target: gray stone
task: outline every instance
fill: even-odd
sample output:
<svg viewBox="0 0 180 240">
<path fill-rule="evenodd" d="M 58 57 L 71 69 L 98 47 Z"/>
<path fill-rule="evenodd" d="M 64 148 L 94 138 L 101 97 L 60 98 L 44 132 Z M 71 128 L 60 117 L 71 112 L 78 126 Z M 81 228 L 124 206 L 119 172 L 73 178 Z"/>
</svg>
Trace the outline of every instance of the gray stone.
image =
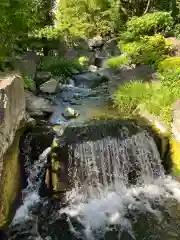
<svg viewBox="0 0 180 240">
<path fill-rule="evenodd" d="M 28 113 L 26 111 L 25 121 L 26 119 L 26 125 L 29 127 L 35 127 L 36 125 L 36 120 L 34 118 L 30 117 Z"/>
<path fill-rule="evenodd" d="M 65 119 L 69 120 L 69 119 L 78 117 L 79 115 L 79 113 L 77 111 L 70 107 L 68 107 L 64 110 L 64 114 L 63 112 L 62 115 Z"/>
<path fill-rule="evenodd" d="M 51 73 L 49 72 L 38 72 L 36 75 L 36 81 L 37 85 L 40 85 L 48 81 L 48 79 L 49 81 L 51 77 Z"/>
<path fill-rule="evenodd" d="M 53 107 L 48 100 L 41 97 L 38 97 L 33 94 L 33 93 L 26 91 L 25 94 L 26 104 L 26 108 L 30 116 L 42 116 L 47 114 L 48 113 L 52 113 L 53 111 Z"/>
<path fill-rule="evenodd" d="M 99 70 L 98 68 L 97 74 L 107 81 L 113 80 L 112 79 L 114 74 L 114 70 L 109 68 L 100 68 Z"/>
<path fill-rule="evenodd" d="M 104 63 L 108 58 L 108 57 L 104 51 L 102 50 L 100 51 L 96 51 L 95 55 L 94 64 L 96 66 L 99 68 L 103 67 Z"/>
<path fill-rule="evenodd" d="M 98 67 L 94 65 L 90 65 L 88 69 L 88 71 L 92 72 L 96 72 L 98 68 Z"/>
<path fill-rule="evenodd" d="M 33 79 L 34 79 L 36 73 L 36 69 L 39 61 L 40 61 L 40 56 L 36 54 L 38 53 L 31 51 L 29 51 L 25 53 L 21 56 L 20 60 L 17 60 L 17 62 L 15 64 L 17 68 L 18 68 L 20 72 L 29 76 Z"/>
<path fill-rule="evenodd" d="M 69 50 L 68 48 L 65 56 L 64 55 L 65 59 L 71 60 L 78 59 L 78 52 L 73 48 L 70 48 Z"/>
<path fill-rule="evenodd" d="M 18 73 L 14 72 L 0 73 L 0 194 L 0 226 L 6 223 L 11 210 L 12 205 L 17 196 L 16 194 L 20 189 L 20 168 L 18 170 L 19 163 L 18 159 L 19 139 L 19 133 L 17 131 L 23 124 L 25 117 L 25 105 L 24 92 L 23 79 Z"/>
<path fill-rule="evenodd" d="M 92 64 L 94 59 L 93 54 L 88 44 L 88 41 L 85 39 L 77 37 L 74 37 L 73 39 L 73 43 L 71 47 L 68 47 L 67 44 L 60 44 L 58 52 L 59 56 L 65 58 L 63 59 L 68 59 L 77 60 L 81 57 L 86 57 L 88 60 L 88 64 Z"/>
<path fill-rule="evenodd" d="M 103 49 L 106 55 L 107 56 L 109 57 L 114 56 L 118 56 L 122 53 L 121 52 L 117 45 L 117 40 L 118 39 L 115 38 L 111 39 L 104 44 Z"/>
<path fill-rule="evenodd" d="M 78 86 L 84 87 L 91 88 L 97 87 L 99 85 L 103 82 L 107 80 L 105 79 L 104 78 L 104 77 L 100 75 L 95 72 L 86 72 L 88 73 L 84 73 L 82 74 L 76 75 L 73 77 L 75 82 L 75 85 Z"/>
<path fill-rule="evenodd" d="M 40 86 L 40 88 L 41 92 L 48 93 L 52 94 L 50 93 L 55 93 L 57 89 L 58 85 L 58 84 L 57 80 L 52 78 L 53 79 L 51 79 Z"/>
<path fill-rule="evenodd" d="M 104 42 L 101 36 L 96 36 L 93 38 L 88 40 L 88 44 L 90 48 L 90 49 L 97 48 L 102 46 Z"/>
<path fill-rule="evenodd" d="M 25 108 L 24 91 L 23 80 L 19 74 L 15 73 L 2 73 L 0 76 L 0 134 L 0 159 L 5 151 L 6 151 L 12 142 L 16 131 L 19 127 L 21 120 L 25 118 Z"/>
</svg>

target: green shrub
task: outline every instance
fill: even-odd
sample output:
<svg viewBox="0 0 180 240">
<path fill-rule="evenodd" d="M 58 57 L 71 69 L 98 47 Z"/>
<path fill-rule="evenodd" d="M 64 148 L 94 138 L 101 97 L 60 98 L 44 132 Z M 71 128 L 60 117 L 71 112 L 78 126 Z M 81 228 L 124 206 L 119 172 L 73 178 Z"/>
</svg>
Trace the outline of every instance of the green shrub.
<svg viewBox="0 0 180 240">
<path fill-rule="evenodd" d="M 42 28 L 39 30 L 34 32 L 34 36 L 39 38 L 41 39 L 42 37 L 46 37 L 48 39 L 61 39 L 62 35 L 61 29 L 60 31 L 58 28 L 51 27 L 53 26 L 47 26 L 49 27 Z"/>
<path fill-rule="evenodd" d="M 161 73 L 162 72 L 170 70 L 176 70 L 176 68 L 180 68 L 180 57 L 171 57 L 167 58 L 162 61 L 158 64 L 158 69 Z"/>
<path fill-rule="evenodd" d="M 65 42 L 63 34 L 59 29 L 51 27 L 45 27 L 28 34 L 29 35 L 24 35 L 24 36 L 16 40 L 16 43 L 20 49 L 24 48 L 25 49 L 35 50 L 39 51 L 43 49 L 41 48 L 47 47 L 50 49 L 57 49 L 64 44 L 66 44 L 63 42 Z"/>
<path fill-rule="evenodd" d="M 23 76 L 24 84 L 24 88 L 30 90 L 34 90 L 36 88 L 34 80 L 30 77 L 26 75 Z"/>
<path fill-rule="evenodd" d="M 173 30 L 173 35 L 178 39 L 180 39 L 180 24 L 178 24 L 180 23 L 176 24 Z"/>
<path fill-rule="evenodd" d="M 126 43 L 120 42 L 119 44 L 120 48 L 127 56 L 131 61 L 131 63 L 136 64 L 155 64 L 164 58 L 168 53 L 170 49 L 170 47 L 163 36 L 159 34 L 157 34 L 153 36 L 145 36 L 140 38 L 140 40 L 128 43 Z"/>
<path fill-rule="evenodd" d="M 81 66 L 88 66 L 89 59 L 87 57 L 81 56 L 83 57 L 79 57 L 78 61 Z"/>
<path fill-rule="evenodd" d="M 72 60 L 63 60 L 57 57 L 53 57 L 49 56 L 47 57 L 43 57 L 41 63 L 41 67 L 40 65 L 41 70 L 45 71 L 49 71 L 50 72 L 55 76 L 57 76 L 70 77 L 76 73 L 80 72 L 82 69 L 82 67 L 79 62 Z"/>
<path fill-rule="evenodd" d="M 121 37 L 121 39 L 123 39 L 126 41 L 131 41 L 136 40 L 141 36 L 146 35 L 150 35 L 150 36 L 155 34 L 158 33 L 166 34 L 167 33 L 172 29 L 173 23 L 173 19 L 171 16 L 170 12 L 155 12 L 151 13 L 148 13 L 140 17 L 134 17 L 129 21 L 127 23 L 127 30 Z"/>
<path fill-rule="evenodd" d="M 160 75 L 161 83 L 165 86 L 171 87 L 172 88 L 174 87 L 179 88 L 180 82 L 180 66 L 179 68 L 173 69 L 168 69 L 168 70 L 161 73 Z"/>
<path fill-rule="evenodd" d="M 175 88 L 172 86 L 159 85 L 159 88 L 158 88 L 153 91 L 150 99 L 145 101 L 145 103 L 144 103 L 146 108 L 150 113 L 159 117 L 166 125 L 170 126 L 172 118 L 172 104 L 178 100 L 180 96 L 180 88 Z"/>
<path fill-rule="evenodd" d="M 172 118 L 172 104 L 177 101 L 180 97 L 180 86 L 177 73 L 175 80 L 169 71 L 168 75 L 161 76 L 161 82 L 157 82 L 152 84 L 148 84 L 144 82 L 138 81 L 133 81 L 120 87 L 115 93 L 113 97 L 115 101 L 116 105 L 122 116 L 130 118 L 136 113 L 136 109 L 139 105 L 143 105 L 143 108 L 148 111 L 152 114 L 159 117 L 166 125 L 170 127 L 171 122 Z M 179 71 L 180 74 L 180 68 Z"/>
<path fill-rule="evenodd" d="M 137 108 L 137 106 L 147 99 L 149 99 L 151 94 L 151 88 L 149 84 L 146 84 L 141 81 L 132 81 L 120 87 L 115 93 L 113 97 L 118 108 L 122 114 L 128 117 L 133 115 L 133 111 Z"/>
<path fill-rule="evenodd" d="M 129 60 L 126 56 L 122 55 L 124 56 L 120 56 L 112 57 L 105 61 L 104 65 L 107 67 L 114 68 L 120 68 L 121 65 L 125 64 L 129 64 Z"/>
</svg>

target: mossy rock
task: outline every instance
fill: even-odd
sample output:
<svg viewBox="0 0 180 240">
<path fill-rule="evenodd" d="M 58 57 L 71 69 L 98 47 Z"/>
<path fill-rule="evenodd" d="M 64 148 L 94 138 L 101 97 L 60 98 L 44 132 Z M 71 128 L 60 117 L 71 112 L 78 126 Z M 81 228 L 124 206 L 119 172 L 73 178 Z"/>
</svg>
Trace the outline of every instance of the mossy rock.
<svg viewBox="0 0 180 240">
<path fill-rule="evenodd" d="M 49 156 L 50 160 L 50 166 L 51 164 L 50 171 L 51 173 L 50 178 L 52 179 L 50 179 L 52 186 L 51 185 L 53 194 L 64 192 L 68 187 L 68 168 L 66 159 L 67 157 L 61 149 L 61 144 L 57 144 L 60 142 L 57 143 L 56 139 L 54 139 L 51 146 L 51 151 Z M 63 144 L 64 145 L 65 141 Z"/>
<path fill-rule="evenodd" d="M 178 142 L 173 138 L 170 139 L 171 150 L 170 150 L 172 158 L 173 163 L 173 167 L 172 170 L 173 176 L 175 176 L 179 181 L 180 179 L 180 142 Z"/>
<path fill-rule="evenodd" d="M 175 69 L 180 67 L 180 57 L 171 57 L 167 58 L 162 61 L 158 64 L 158 69 L 161 73 L 162 72 Z"/>
<path fill-rule="evenodd" d="M 107 67 L 114 68 L 116 69 L 117 67 L 117 69 L 121 67 L 121 65 L 129 65 L 130 61 L 129 60 L 125 55 L 120 55 L 122 56 L 118 56 L 112 57 L 108 59 L 104 62 L 104 66 Z"/>
<path fill-rule="evenodd" d="M 3 171 L 1 179 L 0 188 L 0 227 L 7 225 L 10 221 L 12 217 L 13 211 L 13 206 L 16 202 L 18 195 L 19 192 L 20 194 L 21 182 L 21 170 L 19 154 L 19 144 L 21 132 L 19 131 L 18 131 L 15 138 L 13 143 L 6 153 L 5 154 L 3 158 L 4 165 L 3 166 Z"/>
<path fill-rule="evenodd" d="M 163 128 L 160 126 L 164 124 L 162 124 L 158 121 L 157 117 L 154 116 L 150 114 L 148 115 L 143 115 L 143 117 L 139 118 L 138 123 L 142 126 L 146 127 L 148 126 L 149 131 L 154 134 L 153 137 L 155 140 L 159 150 L 160 156 L 163 162 L 163 165 L 167 173 L 172 175 L 179 180 L 180 180 L 180 142 L 178 142 L 173 138 L 171 132 L 167 129 L 165 132 L 165 127 Z M 149 123 L 149 126 L 146 124 Z M 159 139 L 161 140 L 159 142 L 158 138 Z"/>
</svg>

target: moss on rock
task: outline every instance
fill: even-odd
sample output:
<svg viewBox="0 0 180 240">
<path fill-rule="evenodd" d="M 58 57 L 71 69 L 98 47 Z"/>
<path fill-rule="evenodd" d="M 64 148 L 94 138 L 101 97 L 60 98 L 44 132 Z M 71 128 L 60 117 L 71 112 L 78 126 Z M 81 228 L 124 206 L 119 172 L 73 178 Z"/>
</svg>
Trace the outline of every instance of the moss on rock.
<svg viewBox="0 0 180 240">
<path fill-rule="evenodd" d="M 13 204 L 17 199 L 18 193 L 20 192 L 21 180 L 21 171 L 19 155 L 19 142 L 21 133 L 22 132 L 18 131 L 14 140 L 14 141 L 11 146 L 5 154 L 3 158 L 3 163 L 4 161 L 3 168 L 2 176 L 1 178 L 2 180 L 0 184 L 0 227 L 1 227 L 7 224 L 10 220 L 13 210 L 12 212 Z"/>
<path fill-rule="evenodd" d="M 52 190 L 53 193 L 62 192 L 67 189 L 68 185 L 68 176 L 67 167 L 65 163 L 65 156 L 63 156 L 62 151 L 61 153 L 60 147 L 56 141 L 56 140 L 57 139 L 53 140 L 50 154 L 51 172 Z"/>
<path fill-rule="evenodd" d="M 178 142 L 173 138 L 170 139 L 171 151 L 170 149 L 173 163 L 172 172 L 175 177 L 177 177 L 178 180 L 180 180 L 180 142 Z"/>
</svg>

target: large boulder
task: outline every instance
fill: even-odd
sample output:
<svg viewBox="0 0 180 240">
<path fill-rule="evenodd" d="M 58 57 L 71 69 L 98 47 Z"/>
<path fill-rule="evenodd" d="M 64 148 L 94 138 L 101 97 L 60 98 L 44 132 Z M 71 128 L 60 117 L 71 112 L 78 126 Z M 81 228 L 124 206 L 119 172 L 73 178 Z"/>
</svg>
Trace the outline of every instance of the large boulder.
<svg viewBox="0 0 180 240">
<path fill-rule="evenodd" d="M 135 122 L 126 120 L 115 120 L 111 121 L 92 121 L 69 125 L 64 129 L 62 134 L 57 137 L 54 151 L 56 152 L 56 158 L 52 157 L 52 165 L 59 166 L 52 174 L 56 174 L 55 181 L 53 181 L 53 190 L 58 191 L 62 191 L 62 185 L 57 183 L 64 183 L 65 180 L 61 176 L 65 175 L 70 184 L 70 187 L 74 186 L 81 186 L 82 192 L 88 195 L 89 186 L 95 186 L 100 182 L 107 186 L 108 183 L 119 177 L 127 183 L 135 183 L 143 176 L 144 170 L 144 166 L 142 163 L 148 162 L 152 163 L 152 169 L 148 169 L 147 174 L 153 178 L 161 171 L 161 166 L 159 163 L 159 155 L 157 151 L 156 145 L 150 133 L 142 128 L 137 126 Z"/>
<path fill-rule="evenodd" d="M 53 112 L 53 107 L 48 100 L 41 97 L 38 97 L 36 96 L 32 93 L 28 91 L 26 91 L 25 94 L 26 104 L 26 108 L 30 116 L 43 116 L 49 114 Z"/>
<path fill-rule="evenodd" d="M 39 86 L 44 83 L 48 81 L 48 79 L 49 81 L 51 77 L 51 73 L 50 72 L 46 72 L 40 71 L 42 72 L 37 72 L 35 80 L 36 80 L 36 85 Z"/>
<path fill-rule="evenodd" d="M 102 49 L 101 51 L 97 51 L 95 54 L 94 65 L 98 67 L 99 68 L 101 68 L 104 64 L 104 63 L 108 58 L 108 57 L 104 51 Z"/>
<path fill-rule="evenodd" d="M 117 45 L 118 43 L 117 44 L 117 40 L 118 39 L 114 38 L 112 39 L 111 39 L 105 43 L 103 47 L 103 51 L 105 52 L 106 56 L 110 57 L 113 56 L 119 56 L 121 54 L 120 50 Z"/>
<path fill-rule="evenodd" d="M 46 93 L 51 93 L 49 94 L 54 93 L 55 93 L 57 89 L 58 85 L 58 84 L 57 80 L 52 78 L 53 79 L 51 79 L 40 86 L 40 88 L 41 92 Z"/>
<path fill-rule="evenodd" d="M 88 59 L 88 63 L 91 64 L 93 63 L 94 57 L 92 51 L 91 53 L 91 48 L 89 47 L 88 42 L 86 39 L 77 37 L 73 37 L 73 40 L 70 45 L 69 43 L 65 45 L 61 43 L 61 44 L 59 47 L 58 53 L 59 57 L 69 60 L 69 59 L 73 60 L 77 60 L 78 61 L 80 57 L 84 57 Z M 66 46 L 69 45 L 68 47 Z"/>
<path fill-rule="evenodd" d="M 17 131 L 21 126 L 22 120 L 25 119 L 25 106 L 24 91 L 23 80 L 19 74 L 14 72 L 9 73 L 1 73 L 0 76 L 0 227 L 7 223 L 9 215 L 12 210 L 12 205 L 17 198 L 17 194 L 20 189 L 20 166 L 18 157 L 19 141 L 19 134 Z"/>
<path fill-rule="evenodd" d="M 22 55 L 19 61 L 16 62 L 16 66 L 20 71 L 20 72 L 29 76 L 33 79 L 34 79 L 36 72 L 37 66 L 40 60 L 40 56 L 35 52 L 31 51 L 28 51 Z"/>
<path fill-rule="evenodd" d="M 102 47 L 102 46 L 104 42 L 102 37 L 100 36 L 97 36 L 93 37 L 94 38 L 88 40 L 88 42 L 89 48 L 93 50 L 94 48 L 98 48 Z"/>
<path fill-rule="evenodd" d="M 170 37 L 166 39 L 168 40 L 166 41 L 170 42 L 171 46 L 171 53 L 170 51 L 171 56 L 180 56 L 180 40 L 174 37 Z"/>
<path fill-rule="evenodd" d="M 86 73 L 79 74 L 74 76 L 73 78 L 75 82 L 76 87 L 77 86 L 91 88 L 97 87 L 99 85 L 103 82 L 107 81 L 107 79 L 103 76 L 95 72 L 84 72 Z"/>
</svg>

